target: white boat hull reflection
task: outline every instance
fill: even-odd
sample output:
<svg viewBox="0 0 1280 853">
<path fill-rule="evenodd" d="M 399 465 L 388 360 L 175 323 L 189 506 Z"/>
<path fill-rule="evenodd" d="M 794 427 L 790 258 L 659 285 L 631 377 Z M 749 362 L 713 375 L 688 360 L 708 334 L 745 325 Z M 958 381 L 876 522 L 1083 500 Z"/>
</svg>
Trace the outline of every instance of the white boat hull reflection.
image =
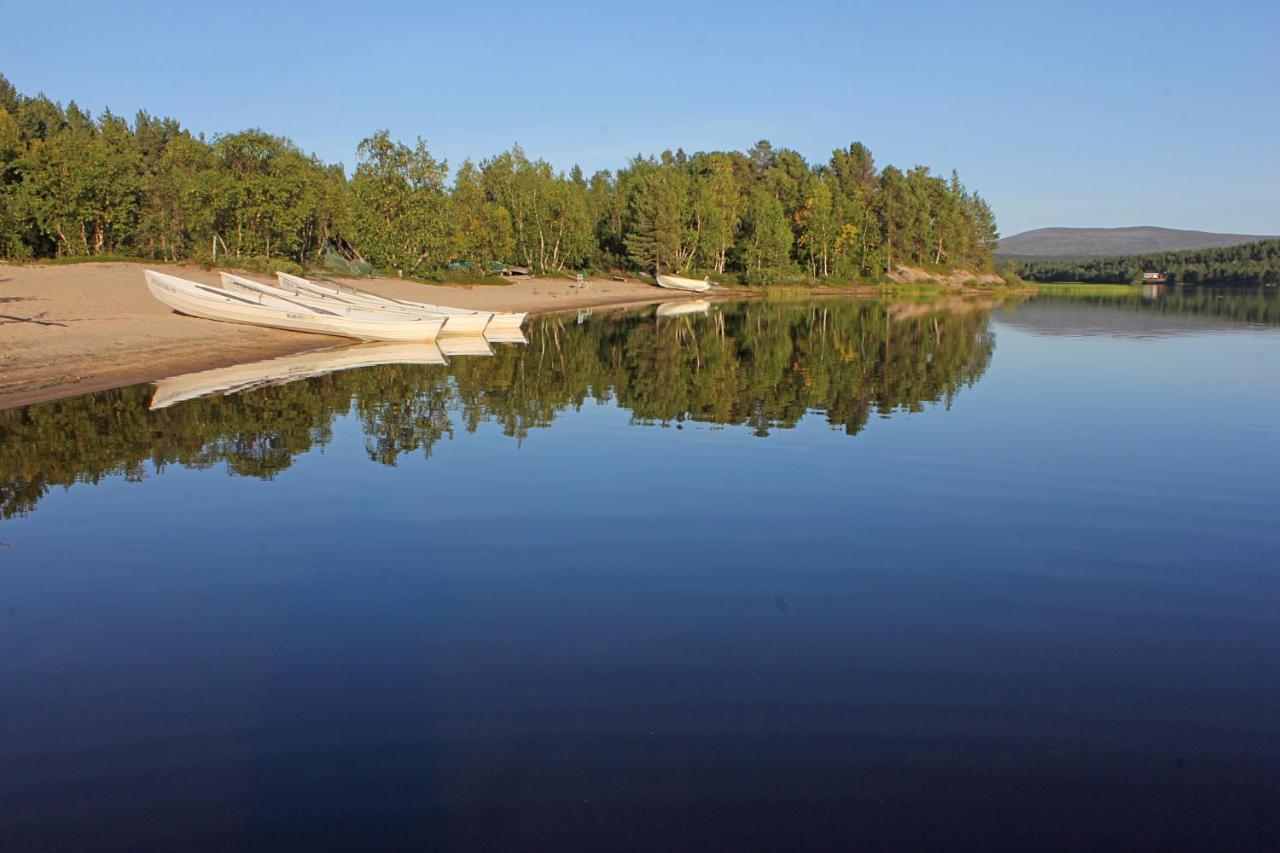
<svg viewBox="0 0 1280 853">
<path fill-rule="evenodd" d="M 710 302 L 700 299 L 669 302 L 658 305 L 655 312 L 657 317 L 673 317 L 698 313 L 707 313 L 711 306 Z"/>
<path fill-rule="evenodd" d="M 493 356 L 493 350 L 489 340 L 486 336 L 474 335 L 457 335 L 452 337 L 438 339 L 437 343 L 444 355 L 448 357 L 481 356 Z"/>
<path fill-rule="evenodd" d="M 415 343 L 371 343 L 333 349 L 322 350 L 181 375 L 156 382 L 150 408 L 155 411 L 185 400 L 214 395 L 226 396 L 268 386 L 280 385 L 308 378 L 351 369 L 391 364 L 444 365 L 447 361 L 439 346 L 432 342 Z"/>
</svg>

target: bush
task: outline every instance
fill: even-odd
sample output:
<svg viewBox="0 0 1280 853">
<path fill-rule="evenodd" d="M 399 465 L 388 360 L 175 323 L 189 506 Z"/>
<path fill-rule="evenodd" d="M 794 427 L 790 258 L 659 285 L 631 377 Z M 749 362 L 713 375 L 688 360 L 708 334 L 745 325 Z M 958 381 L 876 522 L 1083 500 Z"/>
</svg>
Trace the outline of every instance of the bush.
<svg viewBox="0 0 1280 853">
<path fill-rule="evenodd" d="M 227 269 L 236 269 L 244 271 L 273 275 L 278 271 L 299 275 L 303 274 L 303 268 L 298 264 L 288 259 L 275 257 L 244 256 L 238 257 L 222 256 L 217 263 L 213 263 L 207 256 L 198 260 L 199 265 L 207 269 L 215 267 Z"/>
</svg>

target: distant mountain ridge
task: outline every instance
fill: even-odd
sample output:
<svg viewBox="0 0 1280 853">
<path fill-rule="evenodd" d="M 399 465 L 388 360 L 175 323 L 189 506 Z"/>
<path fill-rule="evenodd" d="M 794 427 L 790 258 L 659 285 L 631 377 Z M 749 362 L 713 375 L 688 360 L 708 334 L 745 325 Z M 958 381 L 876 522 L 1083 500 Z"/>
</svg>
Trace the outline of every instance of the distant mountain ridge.
<svg viewBox="0 0 1280 853">
<path fill-rule="evenodd" d="M 1002 257 L 1029 257 L 1082 258 L 1138 255 L 1158 252 L 1227 247 L 1274 238 L 1266 235 L 1228 234 L 1147 226 L 1113 228 L 1079 228 L 1057 227 L 1036 229 L 1001 239 L 995 254 Z"/>
</svg>

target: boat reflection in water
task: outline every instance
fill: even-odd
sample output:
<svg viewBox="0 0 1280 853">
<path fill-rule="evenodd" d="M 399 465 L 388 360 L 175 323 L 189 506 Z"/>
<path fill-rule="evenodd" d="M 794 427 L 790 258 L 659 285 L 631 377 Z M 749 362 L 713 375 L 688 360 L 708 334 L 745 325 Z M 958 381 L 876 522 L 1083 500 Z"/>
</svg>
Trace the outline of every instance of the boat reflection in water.
<svg viewBox="0 0 1280 853">
<path fill-rule="evenodd" d="M 711 307 L 711 303 L 703 299 L 696 299 L 692 300 L 683 300 L 668 302 L 658 305 L 655 312 L 656 317 L 673 317 L 691 314 L 707 313 Z"/>
<path fill-rule="evenodd" d="M 150 405 L 151 410 L 162 409 L 183 401 L 207 396 L 236 394 L 265 387 L 276 386 L 347 370 L 388 365 L 447 365 L 449 357 L 492 356 L 491 342 L 481 335 L 459 335 L 431 342 L 376 342 L 314 351 L 181 375 L 157 381 Z M 500 343 L 527 343 L 519 329 L 511 332 L 503 330 L 497 334 Z"/>
<path fill-rule="evenodd" d="M 449 357 L 472 356 L 493 356 L 493 349 L 489 340 L 482 336 L 476 335 L 450 336 L 447 340 L 441 338 L 437 342 L 445 356 Z"/>
<path fill-rule="evenodd" d="M 448 362 L 435 342 L 415 343 L 371 343 L 309 352 L 227 367 L 185 374 L 157 381 L 150 406 L 152 410 L 164 408 L 179 402 L 204 396 L 233 394 L 268 386 L 278 385 L 344 370 L 387 364 L 412 364 L 443 365 Z"/>
</svg>

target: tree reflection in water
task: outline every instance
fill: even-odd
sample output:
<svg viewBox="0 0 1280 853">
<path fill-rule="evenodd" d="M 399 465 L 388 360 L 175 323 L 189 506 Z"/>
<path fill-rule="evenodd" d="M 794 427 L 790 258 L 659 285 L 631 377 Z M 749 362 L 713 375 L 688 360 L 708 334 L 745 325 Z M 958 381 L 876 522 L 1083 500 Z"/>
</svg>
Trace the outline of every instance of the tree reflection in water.
<svg viewBox="0 0 1280 853">
<path fill-rule="evenodd" d="M 522 440 L 532 429 L 550 426 L 559 413 L 593 401 L 615 401 L 638 425 L 696 422 L 748 427 L 758 436 L 795 426 L 807 413 L 817 413 L 850 435 L 857 435 L 873 412 L 917 411 L 927 403 L 948 403 L 961 388 L 980 379 L 991 359 L 990 304 L 956 300 L 928 303 L 829 300 L 814 302 L 749 302 L 719 305 L 708 313 L 659 318 L 654 310 L 599 312 L 582 325 L 560 316 L 531 321 L 527 346 L 498 346 L 491 358 L 454 360 L 448 366 L 393 364 L 349 370 L 229 395 L 198 398 L 151 411 L 152 386 L 136 386 L 0 412 L 0 517 L 30 513 L 50 488 L 120 476 L 133 481 L 174 464 L 201 469 L 223 464 L 231 474 L 269 479 L 290 466 L 297 455 L 330 442 L 336 419 L 354 413 L 361 423 L 369 460 L 390 466 L 410 452 L 429 456 L 438 441 L 495 421 L 507 436 Z"/>
</svg>

